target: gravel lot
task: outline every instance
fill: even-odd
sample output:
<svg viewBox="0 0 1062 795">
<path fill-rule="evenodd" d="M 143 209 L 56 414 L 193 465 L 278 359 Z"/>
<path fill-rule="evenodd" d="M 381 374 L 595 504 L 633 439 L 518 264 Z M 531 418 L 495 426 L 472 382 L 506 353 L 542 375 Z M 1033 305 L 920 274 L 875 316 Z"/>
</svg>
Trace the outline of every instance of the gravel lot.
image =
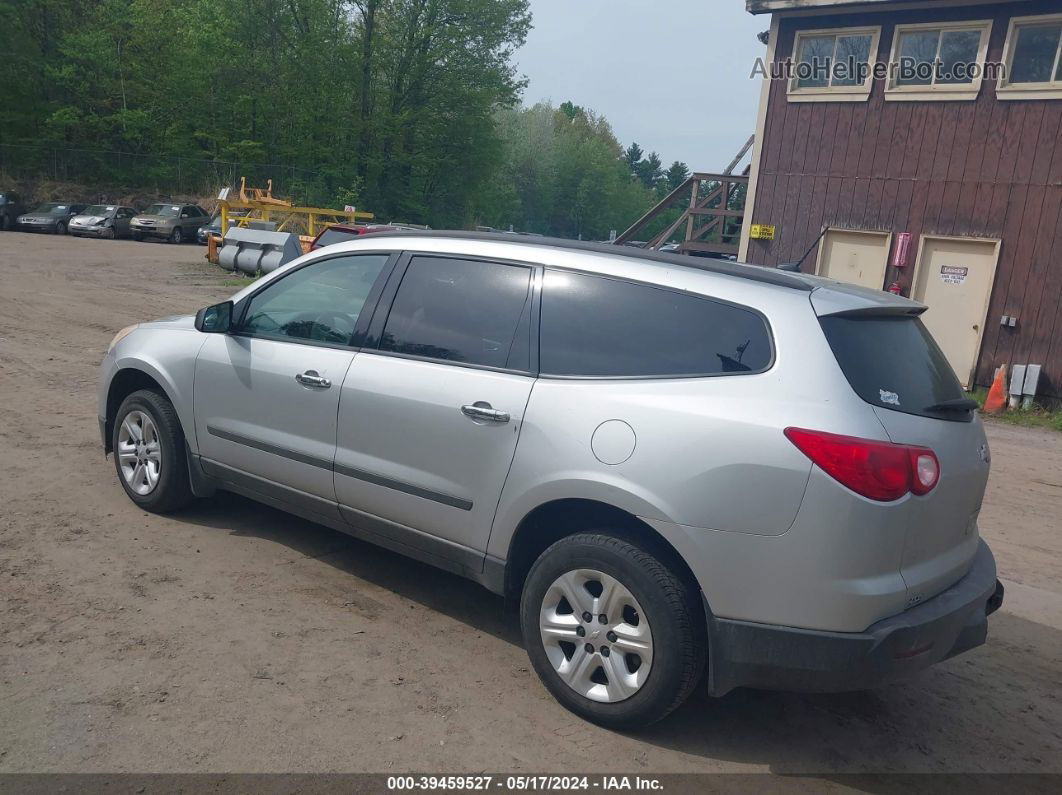
<svg viewBox="0 0 1062 795">
<path fill-rule="evenodd" d="M 125 497 L 99 447 L 95 398 L 96 367 L 113 332 L 133 321 L 192 311 L 234 292 L 225 275 L 205 263 L 200 247 L 2 233 L 0 237 L 0 744 L 0 772 L 67 771 L 671 772 L 768 770 L 780 773 L 909 772 L 1062 772 L 1062 435 L 995 424 L 989 428 L 995 464 L 981 527 L 996 553 L 1008 598 L 991 622 L 989 644 L 903 683 L 859 694 L 816 696 L 740 691 L 718 701 L 699 696 L 662 724 L 639 734 L 617 734 L 584 723 L 562 710 L 536 681 L 521 646 L 516 616 L 505 612 L 500 599 L 466 581 L 240 498 L 222 495 L 172 518 L 143 514 Z"/>
</svg>

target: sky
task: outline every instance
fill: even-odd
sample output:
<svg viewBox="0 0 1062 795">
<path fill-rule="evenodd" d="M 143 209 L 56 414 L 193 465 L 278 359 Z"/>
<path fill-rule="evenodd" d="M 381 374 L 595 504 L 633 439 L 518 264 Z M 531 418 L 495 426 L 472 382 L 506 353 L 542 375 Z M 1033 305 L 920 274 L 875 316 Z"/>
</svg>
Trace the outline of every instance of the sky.
<svg viewBox="0 0 1062 795">
<path fill-rule="evenodd" d="M 756 58 L 766 51 L 755 35 L 769 27 L 769 17 L 746 14 L 741 0 L 529 0 L 534 27 L 516 56 L 519 71 L 530 81 L 523 98 L 526 105 L 549 99 L 555 106 L 567 100 L 605 115 L 624 147 L 635 140 L 646 152 L 657 151 L 666 168 L 674 159 L 684 161 L 692 171 L 721 172 L 755 130 L 760 82 L 749 77 Z"/>
</svg>

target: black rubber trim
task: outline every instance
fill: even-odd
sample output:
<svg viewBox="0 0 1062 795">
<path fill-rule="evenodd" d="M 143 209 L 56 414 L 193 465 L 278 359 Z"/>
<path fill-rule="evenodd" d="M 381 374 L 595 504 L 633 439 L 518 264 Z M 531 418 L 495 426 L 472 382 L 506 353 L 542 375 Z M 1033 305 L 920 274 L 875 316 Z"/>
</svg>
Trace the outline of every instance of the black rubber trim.
<svg viewBox="0 0 1062 795">
<path fill-rule="evenodd" d="M 709 693 L 718 697 L 737 687 L 808 692 L 845 692 L 872 688 L 918 671 L 984 643 L 987 635 L 987 616 L 1002 604 L 1002 587 L 996 578 L 995 559 L 982 539 L 968 574 L 943 592 L 895 616 L 878 621 L 862 632 L 844 633 L 783 627 L 714 617 L 705 599 L 710 642 Z"/>
<path fill-rule="evenodd" d="M 466 511 L 470 511 L 474 505 L 472 501 L 434 491 L 340 464 L 335 464 L 334 471 L 338 474 L 440 503 Z"/>
<path fill-rule="evenodd" d="M 304 454 L 285 448 L 233 433 L 208 425 L 207 431 L 210 435 L 255 449 L 312 466 L 328 470 L 333 470 L 333 462 Z"/>
<path fill-rule="evenodd" d="M 301 463 L 332 471 L 345 476 L 467 511 L 471 510 L 473 506 L 472 501 L 434 491 L 379 475 L 329 461 L 233 433 L 208 425 L 208 433 L 222 439 Z"/>
</svg>

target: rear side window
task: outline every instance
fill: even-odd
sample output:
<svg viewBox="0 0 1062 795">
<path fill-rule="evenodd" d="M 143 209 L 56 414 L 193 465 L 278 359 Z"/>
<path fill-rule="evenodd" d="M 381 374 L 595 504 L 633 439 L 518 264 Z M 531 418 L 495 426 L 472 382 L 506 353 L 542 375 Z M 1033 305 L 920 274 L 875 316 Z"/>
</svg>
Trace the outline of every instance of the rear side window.
<svg viewBox="0 0 1062 795">
<path fill-rule="evenodd" d="M 542 305 L 540 340 L 540 369 L 543 374 L 562 376 L 605 377 L 685 377 L 763 372 L 770 364 L 773 350 L 764 318 L 751 310 L 694 295 L 597 276 L 551 271 L 547 270 Z"/>
<path fill-rule="evenodd" d="M 529 368 L 529 312 L 531 271 L 528 267 L 473 260 L 427 257 L 413 257 L 396 295 L 383 332 L 380 349 L 403 354 L 496 368 L 525 370 Z"/>
<path fill-rule="evenodd" d="M 922 322 L 916 317 L 829 316 L 820 318 L 821 326 L 839 364 L 854 391 L 864 400 L 874 406 L 916 415 L 955 420 L 968 418 L 953 412 L 930 411 L 931 407 L 947 402 L 964 399 L 966 395 L 945 357 Z"/>
</svg>

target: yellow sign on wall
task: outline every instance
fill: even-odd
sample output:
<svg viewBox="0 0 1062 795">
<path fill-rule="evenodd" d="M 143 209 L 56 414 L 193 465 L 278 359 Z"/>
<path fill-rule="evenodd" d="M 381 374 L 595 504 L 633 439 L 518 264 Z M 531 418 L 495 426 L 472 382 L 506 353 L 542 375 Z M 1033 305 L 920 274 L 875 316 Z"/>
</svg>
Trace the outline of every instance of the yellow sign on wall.
<svg viewBox="0 0 1062 795">
<path fill-rule="evenodd" d="M 750 238 L 764 240 L 774 240 L 776 228 L 774 225 L 754 224 L 750 226 Z"/>
</svg>

